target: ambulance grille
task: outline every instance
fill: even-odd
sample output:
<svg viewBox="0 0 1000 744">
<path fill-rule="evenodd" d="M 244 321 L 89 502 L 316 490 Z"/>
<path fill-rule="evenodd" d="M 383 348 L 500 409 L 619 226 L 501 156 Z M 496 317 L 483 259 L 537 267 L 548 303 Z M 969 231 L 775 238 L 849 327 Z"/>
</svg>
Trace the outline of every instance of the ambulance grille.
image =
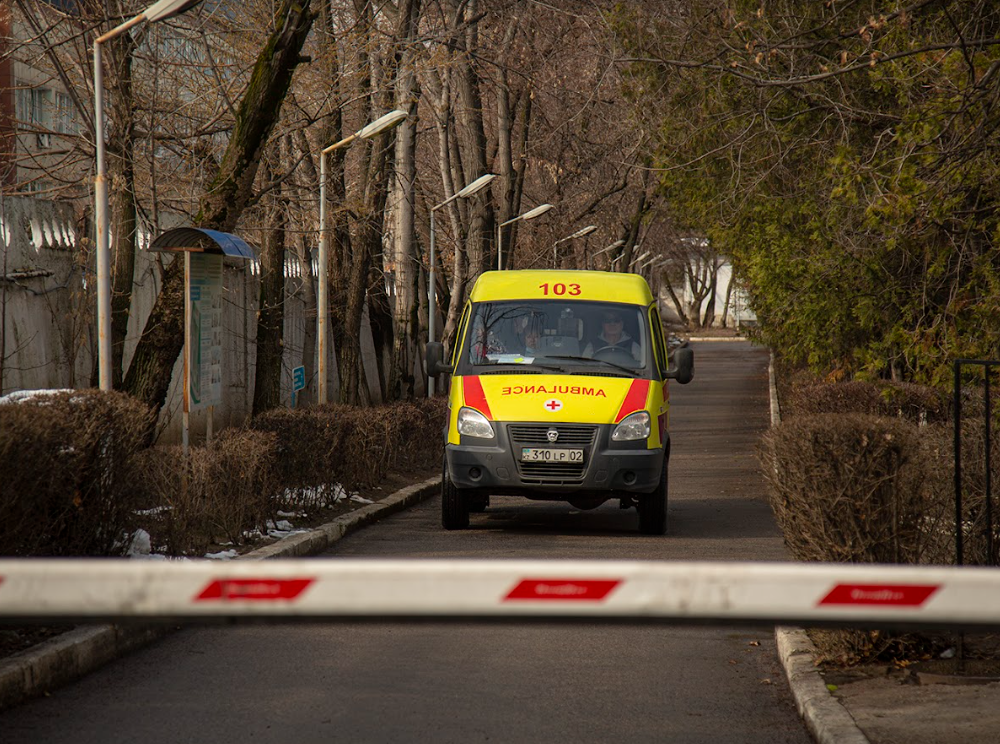
<svg viewBox="0 0 1000 744">
<path fill-rule="evenodd" d="M 518 464 L 523 480 L 536 479 L 550 481 L 556 480 L 563 481 L 577 481 L 582 480 L 585 468 L 584 464 L 529 462 L 519 462 Z"/>
<path fill-rule="evenodd" d="M 596 439 L 597 427 L 589 426 L 575 426 L 561 425 L 551 426 L 543 424 L 539 425 L 508 425 L 508 432 L 512 443 L 523 445 L 570 447 L 578 447 L 592 445 Z M 547 432 L 551 429 L 555 429 L 559 433 L 556 442 L 550 442 L 547 437 Z"/>
</svg>

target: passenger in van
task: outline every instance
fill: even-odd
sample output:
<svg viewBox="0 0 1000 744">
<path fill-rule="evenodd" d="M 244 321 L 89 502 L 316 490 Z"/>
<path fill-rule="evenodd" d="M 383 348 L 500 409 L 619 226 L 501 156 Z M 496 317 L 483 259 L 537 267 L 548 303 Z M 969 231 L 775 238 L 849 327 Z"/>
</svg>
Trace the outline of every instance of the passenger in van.
<svg viewBox="0 0 1000 744">
<path fill-rule="evenodd" d="M 540 351 L 540 347 L 541 335 L 537 328 L 530 328 L 526 330 L 524 338 L 524 354 L 527 356 L 532 356 L 537 355 Z"/>
<path fill-rule="evenodd" d="M 534 313 L 526 313 L 516 316 L 511 323 L 512 327 L 510 337 L 505 345 L 507 350 L 513 353 L 522 353 L 526 355 L 534 355 L 538 353 L 540 343 L 542 319 Z"/>
<path fill-rule="evenodd" d="M 630 354 L 636 361 L 640 361 L 641 351 L 640 346 L 624 330 L 622 314 L 616 310 L 609 310 L 602 313 L 602 330 L 595 341 L 588 343 L 583 352 L 583 356 L 589 358 L 602 349 L 610 347 L 620 348 Z"/>
</svg>

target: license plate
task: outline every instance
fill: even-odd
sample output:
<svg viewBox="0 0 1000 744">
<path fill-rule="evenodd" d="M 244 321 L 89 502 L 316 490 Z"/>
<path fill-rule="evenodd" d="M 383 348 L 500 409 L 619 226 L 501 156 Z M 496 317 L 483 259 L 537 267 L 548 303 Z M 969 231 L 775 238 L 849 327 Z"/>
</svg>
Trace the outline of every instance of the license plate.
<svg viewBox="0 0 1000 744">
<path fill-rule="evenodd" d="M 577 449 L 529 448 L 522 448 L 521 453 L 521 461 L 526 462 L 558 462 L 579 463 L 583 463 L 583 449 Z"/>
</svg>

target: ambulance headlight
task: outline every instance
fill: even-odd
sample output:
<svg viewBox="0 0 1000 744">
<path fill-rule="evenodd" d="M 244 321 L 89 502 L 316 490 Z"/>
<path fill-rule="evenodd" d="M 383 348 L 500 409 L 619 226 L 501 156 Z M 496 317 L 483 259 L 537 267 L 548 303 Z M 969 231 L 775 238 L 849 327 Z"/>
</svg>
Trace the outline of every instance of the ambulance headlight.
<svg viewBox="0 0 1000 744">
<path fill-rule="evenodd" d="M 650 434 L 650 417 L 647 411 L 639 411 L 628 416 L 620 422 L 613 432 L 612 437 L 612 441 L 630 441 L 648 438 Z"/>
<path fill-rule="evenodd" d="M 459 434 L 479 438 L 493 438 L 495 433 L 491 424 L 485 416 L 472 408 L 463 407 L 459 410 L 457 426 Z"/>
</svg>

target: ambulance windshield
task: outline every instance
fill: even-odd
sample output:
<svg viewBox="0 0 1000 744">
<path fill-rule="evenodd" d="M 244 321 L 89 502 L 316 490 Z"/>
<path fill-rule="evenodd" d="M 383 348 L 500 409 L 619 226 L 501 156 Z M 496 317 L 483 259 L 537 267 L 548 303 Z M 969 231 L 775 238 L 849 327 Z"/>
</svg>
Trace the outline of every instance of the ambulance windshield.
<svg viewBox="0 0 1000 744">
<path fill-rule="evenodd" d="M 545 300 L 520 300 L 480 303 L 474 306 L 466 341 L 465 357 L 470 365 L 521 365 L 550 367 L 554 364 L 578 363 L 592 366 L 619 367 L 626 371 L 644 369 L 647 362 L 648 335 L 644 310 L 636 306 L 604 302 Z"/>
</svg>

